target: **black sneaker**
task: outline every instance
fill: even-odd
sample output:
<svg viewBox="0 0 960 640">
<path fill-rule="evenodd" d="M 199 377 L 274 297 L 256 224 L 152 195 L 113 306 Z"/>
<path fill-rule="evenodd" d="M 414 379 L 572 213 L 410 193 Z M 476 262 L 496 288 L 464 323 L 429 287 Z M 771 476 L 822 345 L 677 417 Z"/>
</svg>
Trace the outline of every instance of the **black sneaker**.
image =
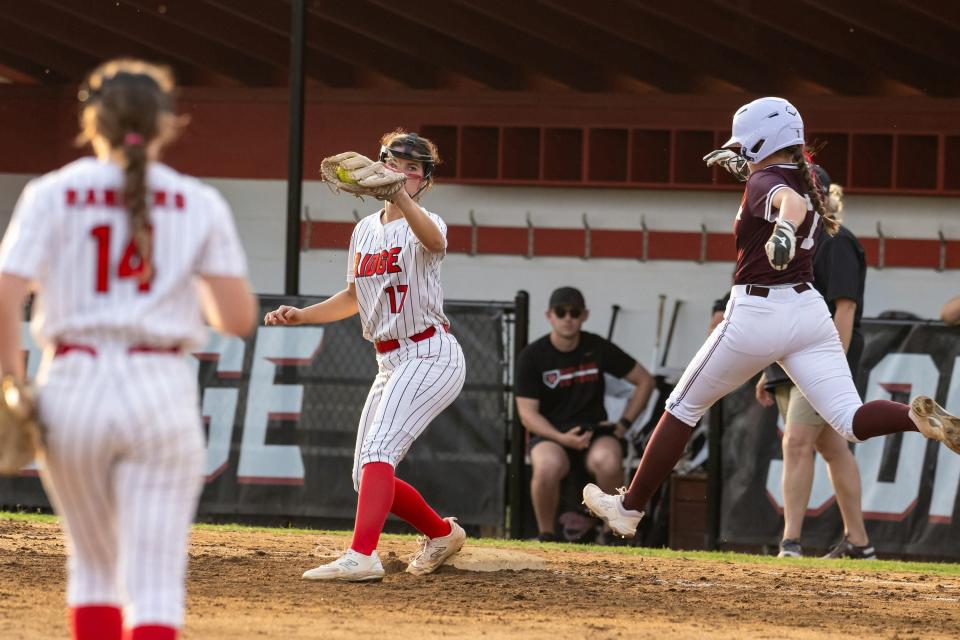
<svg viewBox="0 0 960 640">
<path fill-rule="evenodd" d="M 867 545 L 859 546 L 852 544 L 845 536 L 841 541 L 831 548 L 830 552 L 823 556 L 823 558 L 836 559 L 875 560 L 876 555 L 874 547 L 868 543 Z"/>
<path fill-rule="evenodd" d="M 559 542 L 561 541 L 557 534 L 553 532 L 541 532 L 537 538 L 539 542 Z"/>
<path fill-rule="evenodd" d="M 784 539 L 780 542 L 778 558 L 797 558 L 802 557 L 802 551 L 800 541 L 796 539 Z"/>
</svg>

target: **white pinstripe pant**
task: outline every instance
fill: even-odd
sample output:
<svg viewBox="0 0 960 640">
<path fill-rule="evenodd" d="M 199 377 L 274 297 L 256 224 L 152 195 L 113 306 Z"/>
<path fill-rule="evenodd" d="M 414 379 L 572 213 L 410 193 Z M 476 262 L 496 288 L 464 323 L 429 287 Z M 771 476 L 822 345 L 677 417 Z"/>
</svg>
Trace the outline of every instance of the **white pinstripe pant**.
<svg viewBox="0 0 960 640">
<path fill-rule="evenodd" d="M 173 354 L 129 354 L 122 345 L 97 346 L 97 357 L 78 351 L 45 361 L 38 377 L 40 413 L 47 427 L 46 458 L 41 465 L 41 477 L 55 510 L 61 516 L 67 537 L 68 561 L 67 603 L 71 606 L 101 604 L 125 607 L 125 625 L 159 624 L 180 627 L 183 621 L 188 536 L 203 482 L 204 450 L 196 378 L 185 359 Z"/>
<path fill-rule="evenodd" d="M 766 298 L 747 295 L 742 284 L 733 287 L 724 317 L 690 363 L 666 403 L 666 411 L 692 427 L 715 402 L 744 383 L 771 363 L 778 362 L 817 412 L 847 441 L 860 442 L 853 433 L 853 416 L 863 403 L 854 384 L 838 333 L 822 296 L 814 289 L 799 293 L 790 288 L 771 289 Z"/>
<path fill-rule="evenodd" d="M 463 388 L 466 370 L 462 349 L 454 337 L 446 332 L 439 332 L 432 337 L 419 343 L 401 339 L 401 349 L 377 356 L 379 371 L 370 391 L 361 416 L 356 445 L 353 472 L 354 489 L 358 491 L 362 467 L 369 462 L 386 462 L 396 468 L 414 442 L 426 429 L 430 422 L 455 400 Z"/>
</svg>

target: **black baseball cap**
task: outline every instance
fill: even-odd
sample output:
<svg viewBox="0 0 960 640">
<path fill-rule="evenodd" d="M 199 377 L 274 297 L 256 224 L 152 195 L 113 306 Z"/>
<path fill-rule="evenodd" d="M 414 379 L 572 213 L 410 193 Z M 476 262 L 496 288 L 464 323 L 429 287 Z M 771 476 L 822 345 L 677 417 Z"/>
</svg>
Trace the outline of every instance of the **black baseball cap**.
<svg viewBox="0 0 960 640">
<path fill-rule="evenodd" d="M 828 195 L 831 184 L 831 180 L 825 169 L 820 164 L 814 164 L 813 167 L 816 178 L 817 184 L 824 196 Z"/>
<path fill-rule="evenodd" d="M 581 292 L 577 288 L 566 286 L 568 287 L 561 287 L 553 291 L 549 299 L 549 307 L 552 308 L 567 306 L 576 308 L 585 309 L 586 307 L 584 298 Z"/>
</svg>

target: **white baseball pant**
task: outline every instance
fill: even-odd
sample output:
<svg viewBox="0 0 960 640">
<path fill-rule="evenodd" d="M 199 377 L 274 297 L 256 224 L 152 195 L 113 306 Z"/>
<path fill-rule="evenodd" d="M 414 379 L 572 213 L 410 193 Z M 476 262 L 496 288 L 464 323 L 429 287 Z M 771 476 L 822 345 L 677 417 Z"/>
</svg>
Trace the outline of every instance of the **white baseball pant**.
<svg viewBox="0 0 960 640">
<path fill-rule="evenodd" d="M 157 353 L 128 353 L 125 345 L 96 344 L 97 356 L 77 351 L 45 360 L 38 375 L 38 406 L 47 430 L 45 459 L 41 464 L 41 475 L 47 493 L 66 530 L 68 554 L 68 604 L 72 607 L 97 604 L 125 607 L 125 625 L 132 627 L 149 623 L 181 627 L 184 616 L 185 576 L 189 531 L 203 483 L 204 446 L 195 374 L 183 356 Z"/>
<path fill-rule="evenodd" d="M 463 387 L 466 370 L 462 349 L 454 337 L 446 332 L 439 331 L 432 337 L 418 343 L 402 338 L 400 349 L 377 356 L 379 370 L 362 411 L 356 444 L 353 472 L 354 489 L 359 490 L 360 477 L 363 466 L 371 462 L 387 462 L 395 468 L 404 457 L 413 443 L 426 429 L 430 422 L 456 399 Z"/>
<path fill-rule="evenodd" d="M 853 433 L 853 416 L 862 404 L 851 375 L 837 330 L 821 295 L 813 287 L 798 294 L 791 286 L 770 288 L 767 297 L 748 295 L 746 284 L 733 287 L 723 320 L 714 330 L 688 366 L 667 402 L 666 408 L 674 416 L 692 427 L 716 401 L 740 386 L 771 363 L 778 361 L 816 411 L 849 442 L 860 442 Z"/>
</svg>

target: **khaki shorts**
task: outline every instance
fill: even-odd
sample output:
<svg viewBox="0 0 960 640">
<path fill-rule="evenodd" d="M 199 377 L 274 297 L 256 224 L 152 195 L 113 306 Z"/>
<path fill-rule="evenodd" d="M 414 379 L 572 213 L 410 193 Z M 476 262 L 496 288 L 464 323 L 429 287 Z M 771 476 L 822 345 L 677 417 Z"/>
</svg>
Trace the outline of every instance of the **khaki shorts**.
<svg viewBox="0 0 960 640">
<path fill-rule="evenodd" d="M 775 398 L 781 415 L 785 424 L 800 424 L 819 427 L 827 425 L 826 421 L 819 415 L 809 403 L 798 387 L 794 385 L 780 385 L 775 388 Z"/>
</svg>

